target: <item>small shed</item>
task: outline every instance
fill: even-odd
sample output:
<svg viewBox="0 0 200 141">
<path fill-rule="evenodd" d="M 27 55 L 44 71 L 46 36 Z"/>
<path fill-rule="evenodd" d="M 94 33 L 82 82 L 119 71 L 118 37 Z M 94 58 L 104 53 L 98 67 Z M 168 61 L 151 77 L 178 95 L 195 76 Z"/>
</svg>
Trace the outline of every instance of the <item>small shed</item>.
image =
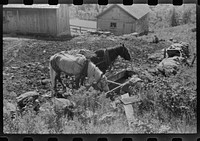
<svg viewBox="0 0 200 141">
<path fill-rule="evenodd" d="M 3 33 L 10 33 L 31 34 L 35 34 L 50 35 L 54 36 L 65 35 L 70 35 L 69 13 L 69 8 L 67 4 L 50 5 L 46 4 L 35 4 L 31 5 L 17 4 L 9 4 L 3 6 Z"/>
<path fill-rule="evenodd" d="M 148 17 L 150 10 L 149 6 L 146 4 L 134 4 L 130 6 L 126 6 L 122 4 L 115 4 L 111 5 L 104 11 L 98 15 L 97 16 L 97 29 L 100 30 L 105 31 L 109 31 L 115 34 L 116 35 L 128 34 L 136 32 L 140 34 L 147 33 L 148 33 L 149 29 L 148 22 Z"/>
</svg>

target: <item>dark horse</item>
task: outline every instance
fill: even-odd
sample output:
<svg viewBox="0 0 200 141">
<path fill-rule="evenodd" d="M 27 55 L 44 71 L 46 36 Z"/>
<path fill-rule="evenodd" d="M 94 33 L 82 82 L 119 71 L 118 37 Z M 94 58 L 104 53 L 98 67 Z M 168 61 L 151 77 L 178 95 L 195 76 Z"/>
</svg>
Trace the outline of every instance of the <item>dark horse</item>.
<svg viewBox="0 0 200 141">
<path fill-rule="evenodd" d="M 125 44 L 120 44 L 120 45 L 113 47 L 112 47 L 105 49 L 100 49 L 96 51 L 95 50 L 95 54 L 98 55 L 93 57 L 90 59 L 105 75 L 106 70 L 112 65 L 117 58 L 119 56 L 125 59 L 126 60 L 132 61 L 131 60 L 131 56 L 128 50 L 124 45 Z"/>
</svg>

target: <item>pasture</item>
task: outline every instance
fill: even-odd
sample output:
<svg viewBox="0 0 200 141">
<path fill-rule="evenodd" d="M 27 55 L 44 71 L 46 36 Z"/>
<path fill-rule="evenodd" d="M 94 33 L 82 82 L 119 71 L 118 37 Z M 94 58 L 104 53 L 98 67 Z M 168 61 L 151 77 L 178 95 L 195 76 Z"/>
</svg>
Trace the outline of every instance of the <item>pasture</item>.
<svg viewBox="0 0 200 141">
<path fill-rule="evenodd" d="M 176 76 L 167 77 L 161 76 L 155 76 L 152 82 L 146 81 L 144 88 L 139 90 L 134 89 L 135 93 L 140 94 L 141 100 L 142 101 L 132 104 L 135 118 L 135 122 L 129 128 L 123 107 L 120 103 L 116 108 L 113 108 L 110 99 L 106 98 L 104 93 L 93 89 L 92 87 L 88 90 L 83 86 L 77 90 L 67 89 L 67 94 L 72 95 L 68 98 L 74 101 L 77 105 L 73 121 L 62 116 L 61 111 L 57 108 L 52 106 L 51 102 L 46 102 L 41 106 L 42 110 L 37 113 L 30 108 L 27 108 L 22 115 L 17 113 L 15 119 L 10 118 L 9 108 L 6 103 L 13 103 L 16 107 L 16 97 L 26 92 L 36 90 L 42 95 L 51 93 L 50 83 L 41 84 L 42 80 L 50 78 L 49 73 L 49 60 L 52 55 L 60 51 L 75 49 L 83 49 L 96 50 L 100 48 L 105 48 L 112 47 L 120 43 L 124 43 L 129 50 L 133 59 L 131 63 L 120 58 L 117 58 L 112 73 L 116 73 L 125 68 L 130 69 L 133 67 L 137 69 L 141 78 L 143 77 L 143 72 L 147 69 L 153 68 L 158 64 L 155 62 L 150 64 L 147 59 L 149 54 L 159 50 L 171 46 L 170 37 L 180 41 L 188 42 L 191 56 L 196 52 L 196 32 L 191 31 L 196 25 L 185 25 L 155 31 L 147 35 L 138 37 L 128 36 L 103 36 L 86 34 L 75 37 L 69 40 L 65 39 L 59 40 L 42 38 L 32 38 L 17 36 L 11 36 L 7 35 L 3 37 L 3 102 L 4 106 L 3 123 L 3 133 L 26 133 L 49 134 L 53 133 L 57 134 L 108 133 L 197 133 L 197 111 L 196 107 L 197 95 L 196 91 L 197 87 L 196 67 L 196 61 L 193 67 L 181 66 Z M 161 39 L 165 40 L 158 43 L 149 43 L 155 34 Z M 111 71 L 106 74 L 111 76 Z"/>
<path fill-rule="evenodd" d="M 96 31 L 97 25 L 96 21 L 81 20 L 79 19 L 70 19 L 70 25 L 71 33 L 76 35 L 78 32 L 80 35 L 80 32 L 92 31 Z"/>
<path fill-rule="evenodd" d="M 81 19 L 70 19 L 70 24 L 73 25 L 82 26 L 87 27 L 96 28 L 96 23 L 97 25 L 96 21 L 80 20 Z"/>
</svg>

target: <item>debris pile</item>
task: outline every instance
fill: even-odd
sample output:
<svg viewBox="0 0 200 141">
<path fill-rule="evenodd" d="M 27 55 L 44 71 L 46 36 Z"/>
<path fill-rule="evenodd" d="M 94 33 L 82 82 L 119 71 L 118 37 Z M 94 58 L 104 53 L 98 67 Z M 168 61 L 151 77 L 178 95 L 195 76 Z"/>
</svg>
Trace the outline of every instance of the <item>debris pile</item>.
<svg viewBox="0 0 200 141">
<path fill-rule="evenodd" d="M 38 93 L 35 91 L 29 91 L 31 92 L 27 92 L 22 94 L 16 98 L 17 100 L 17 104 L 20 111 L 22 111 L 28 107 L 32 107 L 35 111 L 38 111 L 39 109 L 39 103 L 38 99 L 39 97 L 39 93 Z"/>
<path fill-rule="evenodd" d="M 185 42 L 178 42 L 180 43 L 175 43 L 170 46 L 167 48 L 163 49 L 158 52 L 155 53 L 148 56 L 148 59 L 151 61 L 159 61 L 159 63 L 155 69 L 151 70 L 152 71 L 150 72 L 155 74 L 159 72 L 165 76 L 169 76 L 172 74 L 174 74 L 175 75 L 179 69 L 179 67 L 181 64 L 185 64 L 189 66 L 190 66 L 188 59 L 190 56 L 189 48 L 189 44 Z"/>
</svg>

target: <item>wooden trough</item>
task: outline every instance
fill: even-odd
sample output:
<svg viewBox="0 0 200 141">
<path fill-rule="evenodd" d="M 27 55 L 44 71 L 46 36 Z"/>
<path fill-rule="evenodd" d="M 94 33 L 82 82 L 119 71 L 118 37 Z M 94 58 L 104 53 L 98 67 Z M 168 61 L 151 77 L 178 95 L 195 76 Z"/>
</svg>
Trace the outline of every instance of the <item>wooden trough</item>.
<svg viewBox="0 0 200 141">
<path fill-rule="evenodd" d="M 135 85 L 137 81 L 143 81 L 139 78 L 138 78 L 134 72 L 129 70 L 122 70 L 122 71 L 114 75 L 108 77 L 108 83 L 110 84 L 108 84 L 110 91 L 106 92 L 106 96 L 109 97 L 110 97 L 111 93 L 115 92 L 114 93 L 119 96 L 126 93 L 130 93 L 129 86 Z M 128 98 L 131 99 L 133 98 Z M 129 101 L 128 103 L 130 103 Z M 126 104 L 125 102 L 124 104 Z"/>
<path fill-rule="evenodd" d="M 129 97 L 129 87 L 130 85 L 134 85 L 137 82 L 142 80 L 138 78 L 135 78 L 131 79 L 131 78 L 135 73 L 132 71 L 128 70 L 124 70 L 112 76 L 109 76 L 108 79 L 110 91 L 106 93 L 106 96 L 111 98 L 110 99 L 112 100 L 112 95 L 109 93 L 113 93 L 113 92 L 118 95 L 122 97 L 121 98 L 120 100 L 124 107 L 126 115 L 129 125 L 130 126 L 132 122 L 134 122 L 135 121 L 133 109 L 132 105 L 131 105 L 132 103 L 140 101 L 140 99 L 138 95 L 133 96 Z"/>
</svg>

